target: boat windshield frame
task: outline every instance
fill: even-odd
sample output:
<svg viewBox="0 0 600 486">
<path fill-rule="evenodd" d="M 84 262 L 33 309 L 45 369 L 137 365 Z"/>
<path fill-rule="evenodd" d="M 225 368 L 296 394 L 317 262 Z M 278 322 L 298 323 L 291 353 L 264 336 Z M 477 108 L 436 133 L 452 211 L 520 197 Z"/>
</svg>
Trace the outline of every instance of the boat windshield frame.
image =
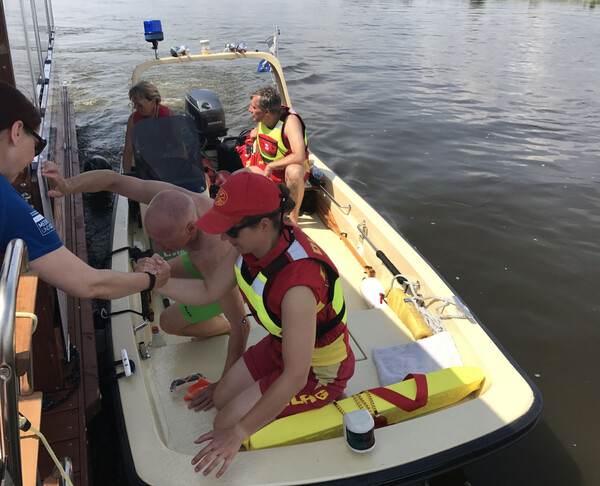
<svg viewBox="0 0 600 486">
<path fill-rule="evenodd" d="M 137 84 L 140 80 L 143 73 L 151 67 L 160 65 L 190 62 L 224 60 L 228 60 L 233 61 L 243 59 L 254 59 L 265 60 L 269 63 L 282 100 L 282 103 L 292 108 L 292 106 L 280 61 L 270 53 L 262 52 L 248 52 L 244 53 L 230 52 L 224 52 L 223 53 L 192 55 L 177 57 L 169 57 L 149 60 L 136 66 L 133 72 L 132 79 L 132 85 Z"/>
</svg>

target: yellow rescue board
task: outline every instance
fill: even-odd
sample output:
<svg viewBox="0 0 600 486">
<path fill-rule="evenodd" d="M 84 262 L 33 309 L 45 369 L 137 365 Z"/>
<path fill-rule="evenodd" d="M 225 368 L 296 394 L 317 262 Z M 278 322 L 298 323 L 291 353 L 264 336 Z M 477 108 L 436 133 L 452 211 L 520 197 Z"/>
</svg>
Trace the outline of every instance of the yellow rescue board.
<svg viewBox="0 0 600 486">
<path fill-rule="evenodd" d="M 322 408 L 289 416 L 276 420 L 249 437 L 244 443 L 247 450 L 261 449 L 298 444 L 343 436 L 342 414 L 332 403 Z M 484 375 L 478 367 L 457 366 L 427 374 L 428 398 L 426 405 L 409 413 L 398 408 L 381 398 L 371 394 L 378 412 L 386 417 L 389 425 L 456 403 L 483 386 Z M 414 400 L 417 392 L 414 378 L 385 387 Z M 353 397 L 337 401 L 345 412 L 359 409 Z M 360 394 L 368 404 L 369 400 L 365 393 Z"/>
</svg>

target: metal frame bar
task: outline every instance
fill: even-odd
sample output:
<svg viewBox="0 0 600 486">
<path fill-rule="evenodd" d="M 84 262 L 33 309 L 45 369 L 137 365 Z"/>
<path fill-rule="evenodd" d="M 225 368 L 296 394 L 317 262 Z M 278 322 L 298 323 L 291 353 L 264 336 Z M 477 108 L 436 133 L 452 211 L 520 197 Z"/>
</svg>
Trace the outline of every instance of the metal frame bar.
<svg viewBox="0 0 600 486">
<path fill-rule="evenodd" d="M 13 239 L 7 246 L 0 276 L 0 399 L 1 409 L 0 432 L 0 444 L 2 461 L 14 484 L 22 484 L 18 398 L 18 387 L 19 381 L 16 375 L 15 322 L 17 291 L 20 275 L 28 269 L 28 255 L 25 243 L 20 239 Z"/>
<path fill-rule="evenodd" d="M 190 62 L 201 61 L 224 60 L 251 59 L 262 59 L 266 60 L 270 63 L 283 104 L 291 107 L 291 102 L 283 74 L 283 70 L 279 61 L 276 57 L 271 54 L 264 52 L 248 52 L 244 53 L 228 52 L 224 53 L 193 55 L 178 57 L 161 58 L 147 61 L 136 66 L 132 76 L 132 84 L 134 85 L 138 83 L 144 71 L 153 66 L 164 64 L 168 64 Z"/>
</svg>

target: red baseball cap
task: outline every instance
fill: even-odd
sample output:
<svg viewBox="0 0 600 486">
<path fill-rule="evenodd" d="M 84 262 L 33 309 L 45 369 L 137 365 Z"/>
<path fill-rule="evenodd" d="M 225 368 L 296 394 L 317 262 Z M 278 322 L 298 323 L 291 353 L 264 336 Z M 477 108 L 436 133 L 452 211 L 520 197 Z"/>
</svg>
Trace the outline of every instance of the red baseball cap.
<svg viewBox="0 0 600 486">
<path fill-rule="evenodd" d="M 281 191 L 273 181 L 262 175 L 250 172 L 241 172 L 234 175 L 221 186 L 216 195 L 212 208 L 194 223 L 201 230 L 209 234 L 219 234 L 223 233 L 238 223 L 246 216 L 255 216 L 272 213 L 280 207 L 281 200 L 280 196 Z"/>
</svg>

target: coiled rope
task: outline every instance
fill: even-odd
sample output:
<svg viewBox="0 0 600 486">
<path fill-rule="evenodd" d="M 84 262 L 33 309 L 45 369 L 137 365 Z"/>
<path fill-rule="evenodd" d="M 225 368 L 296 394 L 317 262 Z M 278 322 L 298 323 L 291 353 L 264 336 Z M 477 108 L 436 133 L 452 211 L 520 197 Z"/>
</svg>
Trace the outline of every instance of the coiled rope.
<svg viewBox="0 0 600 486">
<path fill-rule="evenodd" d="M 405 279 L 403 286 L 407 296 L 418 310 L 427 325 L 434 334 L 446 330 L 442 320 L 449 319 L 470 319 L 467 315 L 458 308 L 456 303 L 452 298 L 448 298 L 437 296 L 432 296 L 422 297 L 415 288 L 419 284 L 413 282 L 406 276 L 401 274 L 393 275 L 390 285 L 391 290 L 398 277 Z M 444 311 L 449 305 L 453 305 L 459 312 L 455 314 L 445 314 Z M 442 302 L 434 309 L 436 316 L 428 308 L 435 302 Z"/>
</svg>

